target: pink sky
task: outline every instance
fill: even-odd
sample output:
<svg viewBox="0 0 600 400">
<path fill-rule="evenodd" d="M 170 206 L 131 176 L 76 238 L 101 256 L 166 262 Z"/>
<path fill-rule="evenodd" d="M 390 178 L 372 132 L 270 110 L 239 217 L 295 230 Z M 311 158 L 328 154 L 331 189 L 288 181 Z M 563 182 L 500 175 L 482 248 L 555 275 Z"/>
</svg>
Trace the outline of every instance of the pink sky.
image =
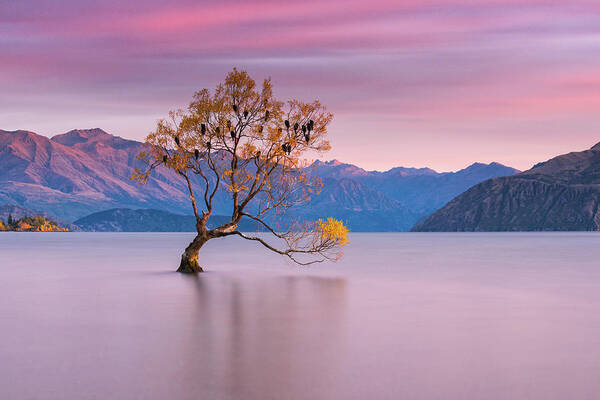
<svg viewBox="0 0 600 400">
<path fill-rule="evenodd" d="M 505 0 L 444 0 L 370 1 L 342 0 L 293 2 L 271 1 L 148 1 L 140 2 L 68 0 L 58 1 L 25 1 L 0 2 L 0 129 L 26 129 L 50 136 L 75 128 L 100 127 L 119 136 L 141 140 L 169 110 L 186 105 L 195 90 L 216 85 L 233 66 L 247 70 L 258 80 L 271 75 L 278 96 L 322 100 L 336 116 L 330 130 L 333 149 L 326 158 L 335 158 L 371 169 L 385 170 L 395 166 L 427 166 L 442 171 L 459 169 L 473 162 L 498 162 L 522 169 L 561 153 L 588 148 L 600 140 L 600 5 L 597 1 Z"/>
</svg>

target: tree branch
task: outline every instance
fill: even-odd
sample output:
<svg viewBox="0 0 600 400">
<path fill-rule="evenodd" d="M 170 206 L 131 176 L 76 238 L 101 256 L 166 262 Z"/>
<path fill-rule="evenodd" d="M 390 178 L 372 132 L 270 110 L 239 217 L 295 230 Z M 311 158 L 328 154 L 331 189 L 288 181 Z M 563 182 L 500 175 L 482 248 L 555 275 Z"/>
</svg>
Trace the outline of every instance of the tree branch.
<svg viewBox="0 0 600 400">
<path fill-rule="evenodd" d="M 247 240 L 256 241 L 263 245 L 265 247 L 272 251 L 281 255 L 285 255 L 297 264 L 305 266 L 325 261 L 326 257 L 322 259 L 310 261 L 311 262 L 302 262 L 294 258 L 293 254 L 296 253 L 310 254 L 314 254 L 317 252 L 288 249 L 284 251 L 278 249 L 272 246 L 261 238 L 253 236 L 247 236 L 237 230 L 230 233 L 237 235 Z"/>
</svg>

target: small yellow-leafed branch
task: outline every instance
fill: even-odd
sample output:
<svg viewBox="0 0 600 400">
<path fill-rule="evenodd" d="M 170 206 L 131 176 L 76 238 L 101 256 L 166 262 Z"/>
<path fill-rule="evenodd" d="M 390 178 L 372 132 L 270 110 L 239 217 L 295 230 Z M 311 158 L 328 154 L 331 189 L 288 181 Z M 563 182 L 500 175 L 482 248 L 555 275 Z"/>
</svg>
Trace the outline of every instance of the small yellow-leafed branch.
<svg viewBox="0 0 600 400">
<path fill-rule="evenodd" d="M 334 245 L 341 246 L 345 245 L 349 243 L 348 236 L 348 229 L 343 222 L 330 217 L 326 220 L 318 219 L 316 226 L 316 230 L 320 235 L 320 239 L 323 243 L 327 243 L 332 242 Z"/>
</svg>

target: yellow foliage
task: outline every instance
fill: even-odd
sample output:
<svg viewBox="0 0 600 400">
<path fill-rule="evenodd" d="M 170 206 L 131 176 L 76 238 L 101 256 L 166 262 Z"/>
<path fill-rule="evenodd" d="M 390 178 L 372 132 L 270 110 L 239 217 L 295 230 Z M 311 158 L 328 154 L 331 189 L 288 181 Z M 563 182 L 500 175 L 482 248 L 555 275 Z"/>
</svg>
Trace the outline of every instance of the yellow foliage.
<svg viewBox="0 0 600 400">
<path fill-rule="evenodd" d="M 332 242 L 339 246 L 345 245 L 349 243 L 348 236 L 348 229 L 343 222 L 330 217 L 326 221 L 321 219 L 318 220 L 316 229 L 319 233 L 322 241 L 325 242 Z"/>
<path fill-rule="evenodd" d="M 32 229 L 32 226 L 29 224 L 25 222 L 21 221 L 19 221 L 17 225 L 17 226 L 16 230 L 21 231 L 28 231 Z"/>
<path fill-rule="evenodd" d="M 55 223 L 41 216 L 37 216 L 35 217 L 24 217 L 20 219 L 14 223 L 10 226 L 3 225 L 0 221 L 0 231 L 9 231 L 32 232 L 65 232 L 69 230 L 67 228 L 63 228 L 59 226 Z"/>
</svg>

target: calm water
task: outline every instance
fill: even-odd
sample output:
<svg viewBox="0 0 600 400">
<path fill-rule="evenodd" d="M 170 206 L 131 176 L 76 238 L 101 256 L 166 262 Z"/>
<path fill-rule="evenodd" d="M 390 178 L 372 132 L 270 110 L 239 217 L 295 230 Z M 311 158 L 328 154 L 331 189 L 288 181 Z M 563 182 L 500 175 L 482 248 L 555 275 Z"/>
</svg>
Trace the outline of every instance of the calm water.
<svg viewBox="0 0 600 400">
<path fill-rule="evenodd" d="M 235 239 L 211 242 L 203 251 L 203 264 L 211 271 L 194 278 L 174 273 L 181 249 L 192 236 L 188 234 L 103 234 L 81 233 L 51 234 L 0 233 L 0 399 L 474 399 L 597 399 L 600 387 L 600 234 L 584 233 L 504 234 L 353 234 L 343 262 L 300 269 L 255 245 Z"/>
</svg>

